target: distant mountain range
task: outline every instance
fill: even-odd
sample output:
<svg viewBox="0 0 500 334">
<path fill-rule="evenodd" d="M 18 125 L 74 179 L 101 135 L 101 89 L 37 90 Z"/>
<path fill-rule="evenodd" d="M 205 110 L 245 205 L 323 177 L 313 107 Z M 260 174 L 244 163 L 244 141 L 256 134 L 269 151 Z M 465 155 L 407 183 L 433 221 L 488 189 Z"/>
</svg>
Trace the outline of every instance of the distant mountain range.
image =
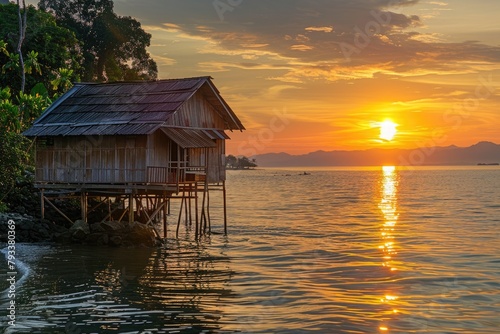
<svg viewBox="0 0 500 334">
<path fill-rule="evenodd" d="M 458 147 L 453 145 L 444 147 L 426 147 L 411 149 L 373 149 L 349 151 L 318 151 L 300 155 L 292 155 L 285 153 L 274 153 L 262 154 L 254 156 L 259 167 L 291 167 L 314 166 L 365 166 L 388 165 L 470 165 L 500 163 L 500 145 L 490 142 L 480 142 L 469 147 Z"/>
</svg>

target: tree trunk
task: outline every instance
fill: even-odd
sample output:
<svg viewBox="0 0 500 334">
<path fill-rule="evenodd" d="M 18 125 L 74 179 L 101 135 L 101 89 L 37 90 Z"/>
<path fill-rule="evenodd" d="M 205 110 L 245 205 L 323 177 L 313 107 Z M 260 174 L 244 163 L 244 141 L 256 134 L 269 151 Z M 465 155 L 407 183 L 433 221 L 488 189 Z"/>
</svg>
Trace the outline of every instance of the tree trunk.
<svg viewBox="0 0 500 334">
<path fill-rule="evenodd" d="M 20 92 L 24 93 L 26 78 L 25 73 L 25 68 L 23 56 L 22 51 L 22 45 L 24 41 L 26 32 L 27 18 L 27 11 L 26 7 L 25 0 L 22 1 L 23 9 L 23 16 L 21 13 L 21 7 L 20 0 L 17 0 L 18 7 L 19 29 L 19 39 L 17 48 L 17 52 L 19 56 L 21 75 L 21 85 Z"/>
</svg>

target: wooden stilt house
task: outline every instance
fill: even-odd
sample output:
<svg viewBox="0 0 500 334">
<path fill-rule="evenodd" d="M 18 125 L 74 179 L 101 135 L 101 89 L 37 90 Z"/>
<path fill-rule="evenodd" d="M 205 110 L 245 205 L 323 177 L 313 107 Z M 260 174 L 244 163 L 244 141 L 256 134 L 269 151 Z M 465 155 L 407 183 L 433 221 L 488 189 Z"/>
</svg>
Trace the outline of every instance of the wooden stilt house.
<svg viewBox="0 0 500 334">
<path fill-rule="evenodd" d="M 82 197 L 82 218 L 87 219 L 87 197 L 127 197 L 129 202 L 127 207 L 130 221 L 134 219 L 133 215 L 139 213 L 145 196 L 161 197 L 158 208 L 173 196 L 189 193 L 183 197 L 194 198 L 193 194 L 185 189 L 207 190 L 210 184 L 225 186 L 225 140 L 229 139 L 225 131 L 244 130 L 242 123 L 221 96 L 209 76 L 192 78 L 164 80 L 149 82 L 129 82 L 77 84 L 69 91 L 51 105 L 24 135 L 36 138 L 36 186 L 42 189 L 42 202 L 51 200 L 43 194 L 44 190 L 67 190 Z M 149 216 L 155 211 L 156 206 L 145 213 Z M 134 206 L 134 199 L 142 201 Z"/>
</svg>

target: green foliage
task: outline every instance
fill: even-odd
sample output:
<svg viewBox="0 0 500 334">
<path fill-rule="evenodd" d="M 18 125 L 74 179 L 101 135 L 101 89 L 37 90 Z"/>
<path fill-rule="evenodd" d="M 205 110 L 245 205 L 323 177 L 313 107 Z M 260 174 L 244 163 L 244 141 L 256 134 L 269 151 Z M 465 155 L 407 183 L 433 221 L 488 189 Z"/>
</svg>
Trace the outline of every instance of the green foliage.
<svg viewBox="0 0 500 334">
<path fill-rule="evenodd" d="M 7 49 L 7 43 L 5 41 L 1 40 L 0 41 L 0 52 L 7 56 L 9 56 L 9 53 Z"/>
<path fill-rule="evenodd" d="M 30 164 L 31 157 L 31 149 L 32 141 L 20 134 L 34 123 L 33 122 L 50 103 L 46 90 L 41 84 L 34 87 L 30 94 L 19 93 L 17 97 L 13 98 L 9 87 L 0 88 L 0 212 L 6 209 L 6 205 L 9 201 L 18 179 L 22 176 Z"/>
<path fill-rule="evenodd" d="M 31 185 L 33 181 L 27 181 L 26 176 L 32 162 L 32 146 L 33 142 L 22 135 L 51 103 L 51 97 L 55 97 L 71 88 L 73 81 L 79 80 L 78 71 L 80 71 L 80 46 L 73 33 L 56 25 L 56 21 L 50 14 L 37 10 L 32 6 L 28 8 L 26 37 L 22 46 L 24 63 L 21 67 L 20 56 L 16 50 L 19 38 L 18 11 L 18 6 L 13 4 L 0 6 L 0 86 L 0 212 L 12 208 L 21 202 L 25 201 L 26 196 L 20 196 L 24 191 L 31 192 L 26 185 Z M 23 72 L 26 76 L 26 87 L 22 91 L 21 86 Z"/>
<path fill-rule="evenodd" d="M 4 203 L 0 201 L 0 213 L 3 213 L 8 211 L 8 206 Z"/>
<path fill-rule="evenodd" d="M 20 125 L 18 117 L 19 115 L 19 108 L 12 102 L 11 98 L 10 87 L 5 87 L 0 90 L 0 132 L 11 132 L 20 133 Z"/>
<path fill-rule="evenodd" d="M 32 93 L 28 94 L 20 93 L 18 100 L 19 106 L 19 116 L 20 127 L 21 131 L 27 130 L 33 123 L 50 104 L 51 102 L 47 95 L 33 94 Z"/>
<path fill-rule="evenodd" d="M 12 71 L 18 73 L 19 73 L 20 69 L 20 58 L 19 54 L 11 53 L 7 53 L 7 55 L 9 59 L 2 67 L 2 74 L 9 73 L 7 72 Z"/>
<path fill-rule="evenodd" d="M 12 133 L 20 133 L 30 127 L 35 119 L 39 117 L 43 111 L 50 105 L 51 101 L 46 90 L 42 84 L 35 86 L 30 94 L 20 93 L 15 99 L 13 98 L 9 87 L 1 88 L 0 86 L 0 131 Z"/>
<path fill-rule="evenodd" d="M 0 157 L 1 155 L 0 164 L 0 202 L 5 202 L 5 199 L 12 189 L 17 179 L 23 175 L 25 169 L 25 165 L 29 158 L 30 144 L 32 143 L 19 133 L 0 131 Z"/>
<path fill-rule="evenodd" d="M 55 79 L 54 79 L 50 82 L 54 90 L 58 90 L 59 88 L 65 91 L 69 90 L 72 86 L 71 78 L 73 77 L 73 70 L 69 69 L 61 68 L 59 68 L 58 74 Z"/>
<path fill-rule="evenodd" d="M 53 14 L 59 24 L 73 31 L 82 43 L 84 74 L 82 78 L 86 81 L 148 80 L 157 78 L 157 65 L 146 50 L 150 43 L 151 35 L 145 32 L 138 21 L 130 17 L 122 17 L 113 12 L 113 0 L 39 0 L 38 7 Z"/>
<path fill-rule="evenodd" d="M 59 85 L 54 88 L 50 81 L 57 79 L 61 68 L 71 70 L 70 82 L 79 81 L 82 70 L 80 64 L 82 60 L 80 43 L 76 38 L 74 33 L 67 29 L 57 25 L 55 17 L 30 5 L 27 9 L 27 26 L 25 40 L 22 46 L 26 77 L 26 91 L 30 91 L 34 86 L 41 83 L 53 94 L 62 94 L 69 86 Z M 19 60 L 19 55 L 16 51 L 19 37 L 18 8 L 17 4 L 0 5 L 0 66 L 1 70 L 0 77 L 0 87 L 10 87 L 13 96 L 18 96 L 21 86 L 21 70 Z"/>
<path fill-rule="evenodd" d="M 38 57 L 38 52 L 32 51 L 30 51 L 27 58 L 25 62 L 25 70 L 26 74 L 32 74 L 34 70 L 36 72 L 34 73 L 42 74 L 41 66 L 37 59 Z"/>
<path fill-rule="evenodd" d="M 24 177 L 32 162 L 32 142 L 22 135 L 51 103 L 53 99 L 70 89 L 75 81 L 79 81 L 84 73 L 86 80 L 122 80 L 155 79 L 157 75 L 157 66 L 145 49 L 149 46 L 151 36 L 143 31 L 139 22 L 129 17 L 120 17 L 113 12 L 113 2 L 109 0 L 73 0 L 67 1 L 41 0 L 40 7 L 49 10 L 53 15 L 32 6 L 27 7 L 27 20 L 26 33 L 22 46 L 22 63 L 17 48 L 20 34 L 19 29 L 18 5 L 12 4 L 0 5 L 0 178 L 0 211 L 8 209 L 6 204 L 13 205 L 10 200 L 16 197 L 20 182 Z M 21 89 L 24 74 L 26 78 L 25 89 Z"/>
<path fill-rule="evenodd" d="M 10 200 L 10 196 L 15 188 L 16 181 L 22 176 L 30 161 L 31 155 L 30 156 L 32 142 L 22 135 L 21 132 L 29 127 L 32 123 L 48 105 L 50 102 L 45 91 L 45 95 L 43 92 L 43 85 L 33 88 L 39 93 L 29 94 L 19 93 L 19 96 L 14 100 L 9 87 L 0 88 L 0 212 L 7 210 L 7 204 Z"/>
</svg>

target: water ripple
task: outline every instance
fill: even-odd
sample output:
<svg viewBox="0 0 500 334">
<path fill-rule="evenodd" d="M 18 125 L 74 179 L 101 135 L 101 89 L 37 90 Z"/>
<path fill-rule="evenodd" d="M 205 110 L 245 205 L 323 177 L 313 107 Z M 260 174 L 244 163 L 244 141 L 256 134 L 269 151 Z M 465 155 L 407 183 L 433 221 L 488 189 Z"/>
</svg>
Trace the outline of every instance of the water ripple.
<svg viewBox="0 0 500 334">
<path fill-rule="evenodd" d="M 154 250 L 97 248 L 58 246 L 20 245 L 19 259 L 29 270 L 17 300 L 19 305 L 17 333 L 95 333 L 99 332 L 160 333 L 497 333 L 500 326 L 498 315 L 500 308 L 500 249 L 499 228 L 500 206 L 496 202 L 500 194 L 500 171 L 479 169 L 426 169 L 409 171 L 386 168 L 369 169 L 315 170 L 308 177 L 295 175 L 296 171 L 260 170 L 228 174 L 229 236 L 214 235 L 195 242 L 189 227 L 183 240 L 169 240 L 167 248 Z M 222 230 L 222 224 L 216 213 L 222 209 L 215 200 L 212 206 L 214 230 Z"/>
</svg>

